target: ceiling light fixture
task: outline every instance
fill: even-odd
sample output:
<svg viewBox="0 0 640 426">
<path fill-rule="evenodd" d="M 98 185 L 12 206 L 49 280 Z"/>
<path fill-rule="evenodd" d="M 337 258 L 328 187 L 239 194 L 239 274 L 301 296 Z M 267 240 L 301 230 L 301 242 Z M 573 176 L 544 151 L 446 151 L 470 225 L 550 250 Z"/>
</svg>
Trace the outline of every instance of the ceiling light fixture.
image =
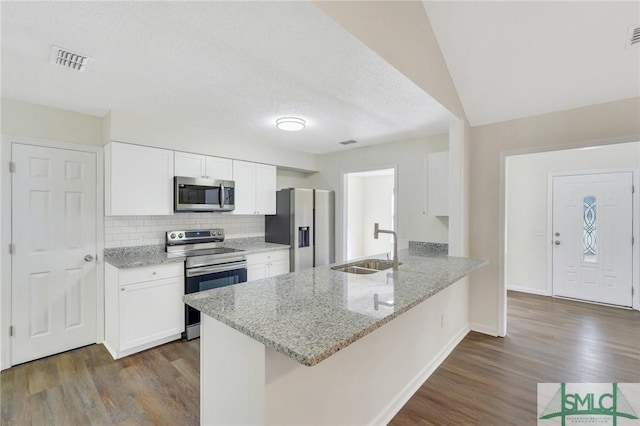
<svg viewBox="0 0 640 426">
<path fill-rule="evenodd" d="M 306 121 L 304 119 L 296 117 L 282 117 L 277 119 L 276 120 L 276 125 L 279 129 L 287 131 L 297 131 L 301 130 L 305 128 Z"/>
</svg>

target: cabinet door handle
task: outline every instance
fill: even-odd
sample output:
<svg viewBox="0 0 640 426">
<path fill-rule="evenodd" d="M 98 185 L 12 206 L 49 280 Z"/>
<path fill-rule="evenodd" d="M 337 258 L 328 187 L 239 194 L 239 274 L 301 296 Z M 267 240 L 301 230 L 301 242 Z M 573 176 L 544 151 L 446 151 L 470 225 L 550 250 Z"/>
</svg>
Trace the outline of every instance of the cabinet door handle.
<svg viewBox="0 0 640 426">
<path fill-rule="evenodd" d="M 125 291 L 125 288 L 123 287 L 119 290 L 121 291 Z"/>
</svg>

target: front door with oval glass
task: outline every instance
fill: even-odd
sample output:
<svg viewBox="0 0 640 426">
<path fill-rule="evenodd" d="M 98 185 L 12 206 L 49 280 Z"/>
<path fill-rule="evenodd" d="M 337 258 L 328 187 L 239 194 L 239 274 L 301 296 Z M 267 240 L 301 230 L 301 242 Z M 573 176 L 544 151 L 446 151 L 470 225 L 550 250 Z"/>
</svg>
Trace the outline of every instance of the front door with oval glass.
<svg viewBox="0 0 640 426">
<path fill-rule="evenodd" d="M 553 177 L 553 199 L 552 208 L 553 226 L 552 241 L 553 295 L 621 306 L 632 306 L 633 212 L 633 172 L 617 172 L 615 173 L 601 173 Z"/>
</svg>

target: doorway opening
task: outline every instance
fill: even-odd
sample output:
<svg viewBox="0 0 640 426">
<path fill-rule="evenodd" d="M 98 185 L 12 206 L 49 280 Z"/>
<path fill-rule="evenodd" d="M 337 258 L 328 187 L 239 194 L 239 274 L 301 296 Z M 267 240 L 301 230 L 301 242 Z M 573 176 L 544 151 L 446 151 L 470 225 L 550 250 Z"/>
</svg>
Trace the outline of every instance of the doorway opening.
<svg viewBox="0 0 640 426">
<path fill-rule="evenodd" d="M 393 236 L 386 234 L 381 234 L 378 240 L 373 238 L 374 222 L 379 224 L 380 229 L 396 230 L 396 168 L 386 168 L 373 170 L 345 173 L 344 178 L 345 192 L 345 237 L 343 243 L 344 260 L 351 260 L 381 253 L 391 253 L 393 249 Z"/>
<path fill-rule="evenodd" d="M 640 302 L 638 297 L 640 254 L 637 243 L 639 234 L 639 203 L 637 191 L 639 179 L 640 153 L 640 142 L 632 142 L 552 151 L 503 154 L 504 220 L 501 277 L 503 285 L 503 315 L 506 334 L 506 291 L 510 290 L 546 296 L 564 296 L 554 281 L 554 253 L 556 267 L 560 263 L 562 252 L 571 243 L 578 248 L 582 248 L 582 255 L 565 265 L 564 276 L 582 282 L 600 280 L 599 286 L 604 285 L 605 277 L 609 287 L 613 286 L 611 278 L 615 264 L 599 265 L 603 257 L 598 257 L 598 265 L 608 270 L 594 273 L 593 244 L 585 244 L 585 231 L 587 240 L 594 236 L 591 228 L 594 224 L 590 213 L 593 209 L 592 196 L 599 192 L 596 202 L 598 213 L 604 213 L 603 196 L 610 198 L 612 189 L 604 190 L 605 182 L 588 184 L 589 190 L 580 198 L 575 184 L 561 199 L 574 198 L 575 219 L 566 232 L 553 226 L 553 176 L 589 175 L 604 179 L 607 173 L 625 171 L 632 174 L 631 181 L 626 183 L 628 210 L 632 210 L 632 230 L 626 229 L 626 237 L 610 238 L 605 243 L 602 226 L 609 226 L 607 232 L 614 233 L 613 225 L 620 221 L 604 223 L 605 217 L 601 215 L 595 222 L 596 230 L 595 236 L 603 244 L 610 244 L 609 252 L 613 253 L 624 244 L 631 253 L 630 275 L 629 297 L 622 305 L 638 309 Z M 593 300 L 586 294 L 576 299 Z M 607 248 L 596 245 L 598 251 Z M 631 194 L 633 184 L 637 193 Z M 632 288 L 636 296 L 630 297 Z M 575 276 L 570 269 L 575 266 Z M 637 244 L 631 244 L 634 237 Z"/>
</svg>

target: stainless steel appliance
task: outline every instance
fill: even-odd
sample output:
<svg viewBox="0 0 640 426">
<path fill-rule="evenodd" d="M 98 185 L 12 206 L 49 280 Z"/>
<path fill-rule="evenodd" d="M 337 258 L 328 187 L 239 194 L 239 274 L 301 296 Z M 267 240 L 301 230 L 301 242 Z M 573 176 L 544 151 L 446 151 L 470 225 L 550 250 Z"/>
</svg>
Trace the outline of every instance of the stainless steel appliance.
<svg viewBox="0 0 640 426">
<path fill-rule="evenodd" d="M 235 181 L 220 180 L 204 178 L 196 178 L 176 176 L 174 179 L 174 208 L 175 212 L 214 212 L 233 211 L 235 208 Z"/>
<path fill-rule="evenodd" d="M 294 272 L 317 266 L 329 265 L 335 261 L 334 226 L 334 209 L 335 200 L 334 191 L 294 188 L 288 188 L 277 191 L 277 199 L 276 215 L 265 215 L 265 241 L 270 242 L 290 245 L 290 270 Z"/>
<path fill-rule="evenodd" d="M 166 250 L 169 255 L 186 256 L 185 267 L 185 294 L 189 294 L 243 282 L 247 281 L 247 271 L 246 252 L 224 246 L 224 231 L 220 229 L 204 230 L 170 231 L 166 233 Z M 182 337 L 190 340 L 200 336 L 200 312 L 190 307 L 185 305 L 185 331 Z"/>
</svg>

